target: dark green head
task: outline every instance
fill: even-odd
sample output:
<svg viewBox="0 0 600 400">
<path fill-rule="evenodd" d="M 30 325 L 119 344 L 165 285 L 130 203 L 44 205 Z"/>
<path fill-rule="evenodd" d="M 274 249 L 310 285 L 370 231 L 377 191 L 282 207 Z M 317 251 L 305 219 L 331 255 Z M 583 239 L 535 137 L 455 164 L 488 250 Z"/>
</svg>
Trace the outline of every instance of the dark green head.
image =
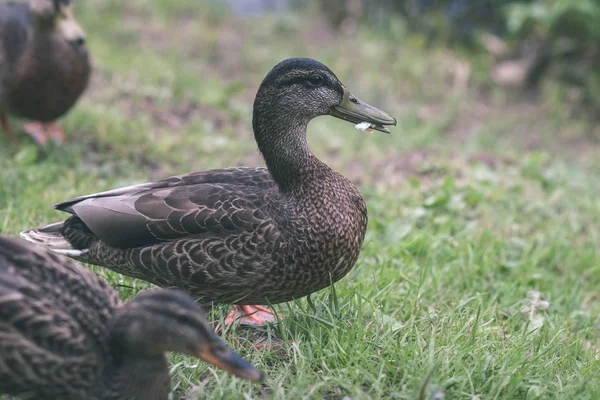
<svg viewBox="0 0 600 400">
<path fill-rule="evenodd" d="M 262 380 L 263 374 L 226 346 L 215 333 L 205 317 L 201 308 L 185 293 L 175 290 L 154 290 L 142 293 L 125 304 L 112 325 L 111 334 L 112 351 L 116 359 L 126 357 L 135 358 L 143 362 L 144 357 L 150 359 L 163 356 L 165 352 L 177 352 L 199 358 L 244 379 L 253 380 Z"/>
</svg>

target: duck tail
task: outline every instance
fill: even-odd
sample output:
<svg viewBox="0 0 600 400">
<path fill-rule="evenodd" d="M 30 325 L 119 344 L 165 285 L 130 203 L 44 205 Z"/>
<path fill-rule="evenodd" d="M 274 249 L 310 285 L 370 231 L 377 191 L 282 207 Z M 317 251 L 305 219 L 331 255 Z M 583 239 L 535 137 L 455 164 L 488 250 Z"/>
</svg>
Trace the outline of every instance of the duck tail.
<svg viewBox="0 0 600 400">
<path fill-rule="evenodd" d="M 53 252 L 71 257 L 80 257 L 89 251 L 86 249 L 76 249 L 63 235 L 63 229 L 64 222 L 59 222 L 21 232 L 20 236 L 27 241 L 45 246 Z"/>
</svg>

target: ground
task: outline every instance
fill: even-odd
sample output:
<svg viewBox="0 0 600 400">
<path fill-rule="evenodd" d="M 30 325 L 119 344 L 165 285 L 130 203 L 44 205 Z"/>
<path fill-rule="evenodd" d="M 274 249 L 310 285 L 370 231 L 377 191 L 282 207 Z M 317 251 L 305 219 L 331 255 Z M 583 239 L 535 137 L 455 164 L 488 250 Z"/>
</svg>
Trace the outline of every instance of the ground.
<svg viewBox="0 0 600 400">
<path fill-rule="evenodd" d="M 70 197 L 185 172 L 237 165 L 262 166 L 251 131 L 252 99 L 261 80 L 273 65 L 290 56 L 310 56 L 327 64 L 357 97 L 394 115 L 400 121 L 390 134 L 366 135 L 345 122 L 322 117 L 309 125 L 309 142 L 317 156 L 358 184 L 368 203 L 370 222 L 362 253 L 353 271 L 336 285 L 309 298 L 274 307 L 284 318 L 272 332 L 290 342 L 277 353 L 241 348 L 227 335 L 225 339 L 268 375 L 264 384 L 246 383 L 188 357 L 171 356 L 175 398 L 193 387 L 200 397 L 216 398 L 431 399 L 600 398 L 600 349 L 598 288 L 600 284 L 600 128 L 562 98 L 563 90 L 548 83 L 537 95 L 496 87 L 487 80 L 490 60 L 435 47 L 426 48 L 397 22 L 384 30 L 366 25 L 349 37 L 335 33 L 316 15 L 266 15 L 247 18 L 231 16 L 214 7 L 192 1 L 170 2 L 165 0 L 120 2 L 112 0 L 103 2 L 76 2 L 76 12 L 87 33 L 96 72 L 89 90 L 75 108 L 61 121 L 68 135 L 64 145 L 40 150 L 25 140 L 17 146 L 0 137 L 0 233 L 11 234 L 65 217 L 49 206 Z M 149 285 L 96 267 L 91 267 L 128 298 Z M 225 318 L 225 308 L 212 312 L 215 321 Z"/>
</svg>

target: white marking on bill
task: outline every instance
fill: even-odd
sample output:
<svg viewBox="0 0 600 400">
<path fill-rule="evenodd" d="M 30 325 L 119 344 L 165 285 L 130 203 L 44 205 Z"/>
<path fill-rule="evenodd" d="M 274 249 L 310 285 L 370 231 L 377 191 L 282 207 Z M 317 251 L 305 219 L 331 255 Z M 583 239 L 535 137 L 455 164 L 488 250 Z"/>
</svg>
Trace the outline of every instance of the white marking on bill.
<svg viewBox="0 0 600 400">
<path fill-rule="evenodd" d="M 375 126 L 370 123 L 365 121 L 355 125 L 355 128 L 364 132 L 373 133 L 373 127 Z"/>
</svg>

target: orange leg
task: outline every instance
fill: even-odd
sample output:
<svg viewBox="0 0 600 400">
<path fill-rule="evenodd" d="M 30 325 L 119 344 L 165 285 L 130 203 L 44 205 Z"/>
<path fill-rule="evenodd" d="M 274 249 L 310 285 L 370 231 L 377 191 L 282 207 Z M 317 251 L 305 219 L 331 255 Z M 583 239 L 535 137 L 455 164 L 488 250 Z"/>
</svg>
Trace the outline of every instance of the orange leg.
<svg viewBox="0 0 600 400">
<path fill-rule="evenodd" d="M 53 140 L 56 145 L 60 144 L 64 141 L 65 137 L 65 135 L 64 131 L 57 123 L 54 122 L 45 124 L 46 126 L 46 130 L 47 136 L 48 136 Z"/>
<path fill-rule="evenodd" d="M 54 122 L 47 123 L 37 122 L 30 123 L 24 124 L 23 129 L 27 134 L 29 134 L 38 145 L 44 145 L 47 143 L 48 139 L 52 139 L 56 144 L 62 143 L 65 137 L 64 132 L 60 126 Z"/>
<path fill-rule="evenodd" d="M 268 322 L 273 323 L 276 321 L 275 314 L 266 308 L 256 305 L 243 305 L 241 306 L 234 306 L 234 308 L 228 315 L 224 321 L 225 325 L 230 325 L 237 321 L 242 325 L 259 326 L 266 325 Z"/>
<path fill-rule="evenodd" d="M 5 114 L 4 113 L 0 113 L 0 125 L 12 142 L 18 143 L 18 140 L 14 132 L 9 125 Z"/>
<path fill-rule="evenodd" d="M 45 145 L 48 139 L 45 124 L 38 122 L 33 122 L 31 123 L 27 123 L 23 125 L 23 130 L 33 138 L 34 142 L 41 146 Z"/>
<path fill-rule="evenodd" d="M 229 313 L 224 322 L 224 326 L 232 325 L 237 322 L 241 325 L 236 332 L 238 336 L 232 338 L 236 346 L 245 347 L 252 347 L 258 350 L 273 351 L 279 351 L 285 342 L 271 334 L 267 334 L 260 326 L 264 326 L 268 322 L 275 322 L 276 318 L 274 313 L 264 307 L 255 305 L 247 305 L 241 306 L 235 305 L 233 310 Z M 219 325 L 217 321 L 214 322 L 215 331 L 219 334 L 223 333 L 223 327 Z M 244 328 L 243 326 L 252 326 L 252 328 Z M 281 319 L 281 314 L 277 316 Z M 289 343 L 293 343 L 290 339 Z"/>
</svg>

